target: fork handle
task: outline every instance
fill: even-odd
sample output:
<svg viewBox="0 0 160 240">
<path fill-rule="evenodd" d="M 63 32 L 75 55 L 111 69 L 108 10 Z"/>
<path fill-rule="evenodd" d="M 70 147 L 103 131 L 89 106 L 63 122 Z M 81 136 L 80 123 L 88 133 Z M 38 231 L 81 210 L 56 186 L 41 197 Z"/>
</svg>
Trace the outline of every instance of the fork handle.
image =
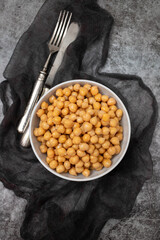
<svg viewBox="0 0 160 240">
<path fill-rule="evenodd" d="M 24 133 L 24 132 L 28 125 L 32 111 L 34 107 L 37 102 L 42 91 L 43 86 L 45 81 L 46 76 L 46 72 L 42 71 L 41 71 L 37 80 L 35 83 L 30 99 L 25 110 L 24 115 L 21 119 L 17 128 L 18 132 L 23 133 Z"/>
<path fill-rule="evenodd" d="M 22 135 L 20 140 L 20 144 L 22 147 L 26 147 L 25 148 L 30 146 L 29 131 L 29 124 L 28 124 L 26 129 L 24 133 Z M 42 91 L 41 98 L 47 91 L 48 93 L 49 89 L 48 87 L 44 87 Z"/>
</svg>

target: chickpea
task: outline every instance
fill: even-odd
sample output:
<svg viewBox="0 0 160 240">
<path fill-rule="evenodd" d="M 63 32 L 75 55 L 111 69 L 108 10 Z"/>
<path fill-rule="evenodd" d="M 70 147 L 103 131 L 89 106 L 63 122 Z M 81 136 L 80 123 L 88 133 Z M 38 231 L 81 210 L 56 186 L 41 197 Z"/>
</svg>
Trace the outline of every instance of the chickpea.
<svg viewBox="0 0 160 240">
<path fill-rule="evenodd" d="M 62 114 L 65 116 L 69 113 L 69 109 L 67 108 L 63 108 L 62 110 Z"/>
<path fill-rule="evenodd" d="M 92 136 L 90 140 L 92 144 L 93 143 L 94 144 L 98 142 L 98 138 L 95 134 L 95 136 Z"/>
<path fill-rule="evenodd" d="M 104 137 L 100 137 L 98 140 L 98 143 L 102 145 L 105 141 L 105 138 Z"/>
<path fill-rule="evenodd" d="M 35 136 L 39 136 L 39 129 L 37 128 L 34 129 L 34 134 Z M 44 130 L 44 132 L 45 132 L 45 131 Z M 42 135 L 43 135 L 43 134 L 42 133 Z"/>
<path fill-rule="evenodd" d="M 84 98 L 84 96 L 83 96 L 79 94 L 78 93 L 77 99 L 79 100 L 83 100 Z"/>
<path fill-rule="evenodd" d="M 77 102 L 78 107 L 81 107 L 82 106 L 82 102 L 84 102 L 80 99 L 78 99 Z"/>
<path fill-rule="evenodd" d="M 73 87 L 74 91 L 77 91 L 75 92 L 79 91 L 80 87 L 80 84 L 75 84 Z"/>
<path fill-rule="evenodd" d="M 114 146 L 116 150 L 116 154 L 119 154 L 121 152 L 121 148 L 120 145 L 116 145 Z"/>
<path fill-rule="evenodd" d="M 113 158 L 112 157 L 111 153 L 110 155 L 107 151 L 105 153 L 104 151 L 103 157 L 109 159 Z"/>
<path fill-rule="evenodd" d="M 71 114 L 69 117 L 70 120 L 75 121 L 77 118 L 76 114 Z"/>
<path fill-rule="evenodd" d="M 77 151 L 79 149 L 79 145 L 77 144 L 78 145 L 75 144 L 71 146 Z"/>
<path fill-rule="evenodd" d="M 79 91 L 80 95 L 85 96 L 87 95 L 88 91 L 88 89 L 83 87 L 80 87 Z"/>
<path fill-rule="evenodd" d="M 109 106 L 114 105 L 116 104 L 116 100 L 113 98 L 109 98 L 107 102 L 107 103 Z"/>
<path fill-rule="evenodd" d="M 74 167 L 72 167 L 69 171 L 70 174 L 74 176 L 78 176 L 77 175 L 76 171 Z"/>
<path fill-rule="evenodd" d="M 57 139 L 51 137 L 49 140 L 49 143 L 51 147 L 55 147 L 59 144 L 58 143 Z"/>
<path fill-rule="evenodd" d="M 105 153 L 105 150 L 102 146 L 99 150 L 100 155 L 101 154 Z"/>
<path fill-rule="evenodd" d="M 82 172 L 82 174 L 86 177 L 88 177 L 90 174 L 90 170 L 88 169 L 84 169 Z"/>
<path fill-rule="evenodd" d="M 85 111 L 84 110 L 80 110 L 79 112 L 79 116 L 82 117 L 85 115 Z"/>
<path fill-rule="evenodd" d="M 109 107 L 110 109 L 111 110 L 114 112 L 116 112 L 117 108 L 115 105 L 112 105 Z"/>
<path fill-rule="evenodd" d="M 87 109 L 87 113 L 91 116 L 94 115 L 95 110 L 94 110 L 90 108 L 91 109 Z"/>
<path fill-rule="evenodd" d="M 88 122 L 84 122 L 82 126 L 82 127 L 84 131 L 84 132 L 88 132 L 91 131 L 92 127 L 92 124 Z"/>
<path fill-rule="evenodd" d="M 52 134 L 53 138 L 59 138 L 60 137 L 60 133 L 55 130 L 52 131 L 51 129 Z"/>
<path fill-rule="evenodd" d="M 61 156 L 65 156 L 66 154 L 66 150 L 64 148 L 60 148 L 56 151 L 58 151 L 58 155 Z"/>
<path fill-rule="evenodd" d="M 93 125 L 96 125 L 98 121 L 98 119 L 95 115 L 95 117 L 93 117 L 90 119 L 90 123 Z"/>
<path fill-rule="evenodd" d="M 78 161 L 78 162 L 75 166 L 76 168 L 83 167 L 84 164 L 82 160 Z"/>
<path fill-rule="evenodd" d="M 91 163 L 89 162 L 85 162 L 84 165 L 85 168 L 89 168 L 91 165 Z"/>
<path fill-rule="evenodd" d="M 101 102 L 102 98 L 102 96 L 99 92 L 96 96 L 95 94 L 95 99 L 97 102 Z"/>
<path fill-rule="evenodd" d="M 102 166 L 100 162 L 96 162 L 92 164 L 92 165 L 94 169 L 98 169 Z"/>
<path fill-rule="evenodd" d="M 84 167 L 76 167 L 75 169 L 77 173 L 82 173 L 84 169 Z"/>
<path fill-rule="evenodd" d="M 65 133 L 67 134 L 71 134 L 72 133 L 72 129 L 71 128 L 67 128 L 66 130 L 65 128 Z"/>
<path fill-rule="evenodd" d="M 49 102 L 52 103 L 54 102 L 55 98 L 55 96 L 53 95 L 49 98 Z"/>
<path fill-rule="evenodd" d="M 70 103 L 69 101 L 65 101 L 64 104 L 64 108 L 68 108 Z"/>
<path fill-rule="evenodd" d="M 90 162 L 93 163 L 97 162 L 98 161 L 98 157 L 90 155 Z"/>
<path fill-rule="evenodd" d="M 90 121 L 91 117 L 89 113 L 85 113 L 83 116 L 83 120 L 87 122 Z"/>
<path fill-rule="evenodd" d="M 47 146 L 46 145 L 42 145 L 40 146 L 40 150 L 42 153 L 46 153 L 47 151 Z"/>
<path fill-rule="evenodd" d="M 98 94 L 99 91 L 98 90 L 97 86 L 92 86 L 90 90 L 92 95 L 94 96 Z"/>
<path fill-rule="evenodd" d="M 40 121 L 45 121 L 46 123 L 47 119 L 47 115 L 46 114 L 42 114 L 40 118 L 42 120 Z"/>
<path fill-rule="evenodd" d="M 42 102 L 41 105 L 41 109 L 47 109 L 48 107 L 48 103 L 44 102 Z"/>
<path fill-rule="evenodd" d="M 74 123 L 73 122 L 72 120 L 68 119 L 64 119 L 64 123 L 63 123 L 65 128 L 72 128 Z"/>
<path fill-rule="evenodd" d="M 63 125 L 59 125 L 57 128 L 57 132 L 62 134 L 65 133 L 65 127 Z"/>
<path fill-rule="evenodd" d="M 120 141 L 124 140 L 123 139 L 123 134 L 121 133 L 117 133 L 116 136 L 119 140 Z"/>
<path fill-rule="evenodd" d="M 109 121 L 110 119 L 110 115 L 106 113 L 104 114 L 103 115 L 102 120 L 105 121 Z"/>
<path fill-rule="evenodd" d="M 61 135 L 58 140 L 60 144 L 61 143 L 65 143 L 66 141 L 66 135 Z"/>
<path fill-rule="evenodd" d="M 49 158 L 53 158 L 54 156 L 54 150 L 52 148 L 48 148 L 47 151 L 47 155 Z"/>
<path fill-rule="evenodd" d="M 40 142 L 45 143 L 44 137 L 43 136 L 39 136 L 38 138 L 37 136 L 37 140 Z"/>
<path fill-rule="evenodd" d="M 82 108 L 84 109 L 88 108 L 88 102 L 82 102 Z"/>
<path fill-rule="evenodd" d="M 120 109 L 119 108 L 116 112 L 116 116 L 118 117 L 122 117 L 123 113 L 124 112 Z"/>
<path fill-rule="evenodd" d="M 76 128 L 73 130 L 73 134 L 76 136 L 80 136 L 82 132 L 81 128 Z"/>
<path fill-rule="evenodd" d="M 101 162 L 103 161 L 103 156 L 101 155 L 98 156 L 98 161 Z"/>
<path fill-rule="evenodd" d="M 97 149 L 101 148 L 101 144 L 97 143 L 96 142 L 95 146 Z"/>
<path fill-rule="evenodd" d="M 89 84 L 85 84 L 83 87 L 87 89 L 89 91 L 91 89 L 91 85 Z"/>
<path fill-rule="evenodd" d="M 107 113 L 109 112 L 109 109 L 107 105 L 103 106 L 102 105 L 101 110 Z"/>
<path fill-rule="evenodd" d="M 63 91 L 60 87 L 60 89 L 57 89 L 56 92 L 56 96 L 61 97 L 63 96 Z"/>
<path fill-rule="evenodd" d="M 80 124 L 81 123 L 75 122 L 73 128 L 80 128 Z"/>
<path fill-rule="evenodd" d="M 58 161 L 59 163 L 64 162 L 65 162 L 65 157 L 61 156 L 58 156 Z"/>
<path fill-rule="evenodd" d="M 101 135 L 102 133 L 102 129 L 101 128 L 97 128 L 96 127 L 95 132 L 97 135 Z"/>
<path fill-rule="evenodd" d="M 94 109 L 99 110 L 101 108 L 101 104 L 98 102 L 94 102 L 93 105 Z"/>
<path fill-rule="evenodd" d="M 95 98 L 91 97 L 89 99 L 89 103 L 92 104 L 94 104 L 96 102 Z"/>
<path fill-rule="evenodd" d="M 85 152 L 80 150 L 79 148 L 77 151 L 77 155 L 80 157 L 83 157 L 87 154 Z"/>
<path fill-rule="evenodd" d="M 104 135 L 108 135 L 109 133 L 109 128 L 107 127 L 103 127 L 102 130 L 102 134 Z"/>
<path fill-rule="evenodd" d="M 98 157 L 99 156 L 99 152 L 98 149 L 95 149 L 92 155 Z"/>
<path fill-rule="evenodd" d="M 56 108 L 55 110 L 54 108 L 53 114 L 52 112 L 53 117 L 59 116 L 61 113 L 60 109 Z"/>
<path fill-rule="evenodd" d="M 82 138 L 84 142 L 89 142 L 90 138 L 90 135 L 89 134 L 85 134 L 85 136 L 84 134 Z"/>
<path fill-rule="evenodd" d="M 79 123 L 83 123 L 83 118 L 81 117 L 77 117 L 77 122 Z"/>
<path fill-rule="evenodd" d="M 104 159 L 102 162 L 103 166 L 107 168 L 109 168 L 110 167 L 112 163 L 110 159 Z"/>
<path fill-rule="evenodd" d="M 82 161 L 86 163 L 87 162 L 89 162 L 90 156 L 89 158 L 89 154 L 86 154 L 86 155 L 82 157 Z"/>
<path fill-rule="evenodd" d="M 117 125 L 117 121 L 115 119 L 111 119 L 110 122 L 110 126 L 112 127 L 116 127 Z"/>
<path fill-rule="evenodd" d="M 114 155 L 116 152 L 116 151 L 115 147 L 109 147 L 107 151 L 110 155 Z"/>
<path fill-rule="evenodd" d="M 109 114 L 111 118 L 114 118 L 115 116 L 115 114 L 113 110 L 111 110 L 107 113 Z"/>
<path fill-rule="evenodd" d="M 107 95 L 102 95 L 102 102 L 107 102 L 109 98 Z"/>
<path fill-rule="evenodd" d="M 76 103 L 77 99 L 75 96 L 71 95 L 69 98 L 69 101 L 72 103 Z"/>
<path fill-rule="evenodd" d="M 110 134 L 114 136 L 116 134 L 117 130 L 117 128 L 113 127 L 111 127 L 109 128 Z"/>
<path fill-rule="evenodd" d="M 89 145 L 86 143 L 80 143 L 79 148 L 81 151 L 87 151 L 89 149 Z"/>
<path fill-rule="evenodd" d="M 49 165 L 51 169 L 56 169 L 58 165 L 58 162 L 55 160 L 54 160 L 50 162 Z"/>
<path fill-rule="evenodd" d="M 109 141 L 105 141 L 102 145 L 102 146 L 104 149 L 108 149 L 110 145 L 110 142 Z"/>
<path fill-rule="evenodd" d="M 69 156 L 74 156 L 75 154 L 75 149 L 73 148 L 68 148 L 67 153 Z"/>
<path fill-rule="evenodd" d="M 70 169 L 71 165 L 69 161 L 65 161 L 64 163 L 64 167 L 67 169 Z"/>
<path fill-rule="evenodd" d="M 64 88 L 63 90 L 63 94 L 68 97 L 71 95 L 71 90 L 68 88 Z"/>
<path fill-rule="evenodd" d="M 50 139 L 52 134 L 50 133 L 52 132 L 49 131 L 45 132 L 44 137 L 44 138 L 46 141 Z"/>
<path fill-rule="evenodd" d="M 55 124 L 60 124 L 61 122 L 61 117 L 57 116 L 53 118 L 54 125 Z"/>
<path fill-rule="evenodd" d="M 76 145 L 81 143 L 81 138 L 79 136 L 75 136 L 72 141 L 73 141 L 73 144 L 77 144 Z"/>
<path fill-rule="evenodd" d="M 118 137 L 112 137 L 110 140 L 113 145 L 119 145 L 119 141 Z"/>
<path fill-rule="evenodd" d="M 44 113 L 44 109 L 39 109 L 36 113 L 36 115 L 40 118 Z"/>
<path fill-rule="evenodd" d="M 91 144 L 89 146 L 89 150 L 87 151 L 90 155 L 91 154 L 94 152 L 95 146 Z"/>
<path fill-rule="evenodd" d="M 70 135 L 70 138 L 73 139 L 75 135 L 74 135 L 73 131 Z"/>
<path fill-rule="evenodd" d="M 55 159 L 47 157 L 46 156 L 46 161 L 48 164 Z"/>
<path fill-rule="evenodd" d="M 49 149 L 50 148 L 52 147 L 50 141 L 48 141 L 50 140 L 46 141 L 46 145 Z"/>
<path fill-rule="evenodd" d="M 72 112 L 76 112 L 77 110 L 77 105 L 74 103 L 70 103 L 69 106 L 70 111 Z"/>
<path fill-rule="evenodd" d="M 74 165 L 78 163 L 79 159 L 79 156 L 75 155 L 75 156 L 70 157 L 69 162 L 70 160 L 70 163 Z"/>
<path fill-rule="evenodd" d="M 62 165 L 58 165 L 56 168 L 57 173 L 61 173 L 65 171 L 65 167 Z"/>
</svg>

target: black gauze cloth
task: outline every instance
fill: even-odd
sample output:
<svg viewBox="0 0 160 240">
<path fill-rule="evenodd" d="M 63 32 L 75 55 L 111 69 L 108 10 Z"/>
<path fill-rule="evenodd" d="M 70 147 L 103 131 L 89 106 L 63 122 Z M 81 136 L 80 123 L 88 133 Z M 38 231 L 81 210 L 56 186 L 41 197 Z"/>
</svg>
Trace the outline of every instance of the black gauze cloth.
<svg viewBox="0 0 160 240">
<path fill-rule="evenodd" d="M 157 106 L 156 101 L 151 91 L 142 81 L 139 77 L 129 75 L 113 74 L 108 74 L 101 71 L 102 67 L 106 62 L 109 45 L 109 35 L 113 22 L 112 16 L 106 11 L 98 6 L 95 0 L 60 0 L 47 0 L 41 8 L 33 22 L 29 28 L 20 39 L 16 47 L 9 63 L 4 73 L 5 80 L 1 85 L 1 97 L 3 104 L 4 118 L 1 124 L 0 145 L 1 156 L 0 159 L 0 176 L 2 181 L 7 188 L 11 189 L 19 196 L 27 199 L 26 213 L 21 229 L 21 235 L 23 239 L 30 240 L 97 240 L 101 230 L 106 222 L 111 218 L 122 218 L 127 216 L 130 212 L 137 196 L 145 181 L 151 177 L 152 173 L 152 160 L 149 150 L 156 121 L 157 111 Z M 80 32 L 77 38 L 68 48 L 66 52 L 62 63 L 56 75 L 53 86 L 63 81 L 74 79 L 90 79 L 103 84 L 111 89 L 121 98 L 128 110 L 131 121 L 132 128 L 130 145 L 126 154 L 122 161 L 112 172 L 101 178 L 93 181 L 85 182 L 73 182 L 65 180 L 55 176 L 46 170 L 35 157 L 31 148 L 25 149 L 19 145 L 20 135 L 16 129 L 19 121 L 23 114 L 34 84 L 44 64 L 48 54 L 48 49 L 47 44 L 57 21 L 59 13 L 63 8 L 73 12 L 73 21 L 77 22 L 80 26 Z"/>
</svg>

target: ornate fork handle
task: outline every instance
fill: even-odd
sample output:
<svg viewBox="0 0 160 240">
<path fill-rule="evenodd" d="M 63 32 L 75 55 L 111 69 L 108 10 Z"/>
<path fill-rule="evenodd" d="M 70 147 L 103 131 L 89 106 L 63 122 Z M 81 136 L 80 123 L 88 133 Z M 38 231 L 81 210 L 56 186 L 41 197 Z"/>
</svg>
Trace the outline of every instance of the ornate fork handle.
<svg viewBox="0 0 160 240">
<path fill-rule="evenodd" d="M 27 127 L 30 119 L 30 117 L 34 107 L 38 100 L 43 88 L 46 76 L 46 72 L 41 71 L 39 76 L 36 82 L 35 83 L 31 96 L 25 111 L 24 115 L 20 121 L 20 122 L 17 129 L 19 131 L 17 132 L 23 133 Z"/>
</svg>

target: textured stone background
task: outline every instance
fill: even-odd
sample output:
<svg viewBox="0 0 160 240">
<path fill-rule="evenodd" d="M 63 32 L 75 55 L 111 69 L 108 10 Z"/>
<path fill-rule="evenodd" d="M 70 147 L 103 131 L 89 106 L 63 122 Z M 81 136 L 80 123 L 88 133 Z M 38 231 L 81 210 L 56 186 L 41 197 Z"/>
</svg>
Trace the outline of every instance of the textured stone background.
<svg viewBox="0 0 160 240">
<path fill-rule="evenodd" d="M 115 22 L 112 32 L 109 56 L 103 71 L 140 75 L 156 96 L 160 107 L 160 79 L 159 75 L 160 71 L 160 2 L 156 0 L 99 0 L 99 4 L 108 10 L 114 16 Z M 138 196 L 132 211 L 129 217 L 118 220 L 112 219 L 105 225 L 98 240 L 160 240 L 160 156 L 160 117 L 159 119 L 150 150 L 153 157 L 153 177 L 145 183 L 141 191 Z M 44 1 L 45 0 L 0 0 L 0 68 L 1 80 L 3 80 L 2 74 L 6 65 L 10 58 L 16 44 L 23 32 L 26 31 Z M 15 196 L 13 192 L 4 188 L 2 183 L 0 183 L 0 240 L 21 240 L 19 232 L 21 224 L 24 218 L 24 212 L 26 204 L 25 200 Z"/>
</svg>

